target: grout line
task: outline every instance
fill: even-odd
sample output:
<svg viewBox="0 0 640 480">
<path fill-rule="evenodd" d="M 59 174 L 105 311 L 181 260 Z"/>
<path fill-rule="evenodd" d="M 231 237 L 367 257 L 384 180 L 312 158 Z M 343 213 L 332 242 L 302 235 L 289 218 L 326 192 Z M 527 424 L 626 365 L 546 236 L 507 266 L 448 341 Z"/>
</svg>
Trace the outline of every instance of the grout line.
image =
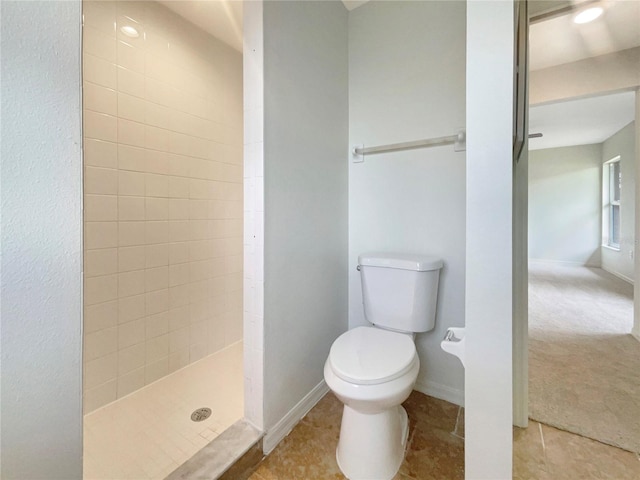
<svg viewBox="0 0 640 480">
<path fill-rule="evenodd" d="M 178 373 L 186 369 L 199 363 L 204 364 L 204 360 L 211 360 L 210 356 L 218 354 L 237 346 L 243 343 L 243 339 L 241 339 L 224 347 L 217 351 L 207 355 L 200 359 L 188 364 L 181 368 L 175 371 L 157 379 L 150 383 L 145 385 L 142 387 L 129 393 L 123 397 L 117 398 L 113 401 L 106 404 L 83 415 L 83 425 L 85 421 L 84 418 L 87 416 L 104 409 L 107 407 L 113 407 L 115 403 L 133 396 L 138 393 L 155 384 L 161 384 L 162 380 L 167 379 L 170 377 L 176 378 Z M 139 345 L 147 341 L 134 344 Z M 114 380 L 113 379 L 104 383 L 108 383 Z"/>
<path fill-rule="evenodd" d="M 154 128 L 168 132 L 214 143 L 218 145 L 223 145 L 233 147 L 239 147 L 240 145 L 235 142 L 222 141 L 209 137 L 203 137 L 169 128 L 158 126 L 151 124 L 146 121 L 133 120 L 129 118 L 119 116 L 116 104 L 116 114 L 109 113 L 104 111 L 95 110 L 86 106 L 83 106 L 84 111 L 107 116 L 117 120 L 115 121 L 122 120 L 146 127 Z M 105 141 L 154 151 L 169 153 L 174 153 L 169 151 L 121 142 L 116 133 L 116 141 L 107 140 L 91 137 L 86 138 Z M 235 130 L 244 132 L 242 126 L 233 127 L 227 124 L 213 121 L 209 121 L 212 123 Z M 160 104 L 155 104 L 173 110 L 177 110 L 177 109 Z M 199 158 L 205 160 L 210 160 L 202 157 L 196 157 L 188 155 L 183 155 L 192 158 Z M 194 116 L 193 115 L 178 110 L 182 114 Z M 113 90 L 106 87 L 101 87 L 106 89 Z M 116 92 L 120 94 L 125 92 Z"/>
<path fill-rule="evenodd" d="M 262 459 L 251 473 L 248 478 L 250 480 L 264 480 L 264 476 L 263 478 L 257 471 L 260 466 L 262 462 Z"/>
<path fill-rule="evenodd" d="M 544 436 L 542 433 L 542 424 L 540 423 L 538 423 L 538 430 L 540 433 L 540 440 L 542 440 L 542 449 L 545 450 L 547 449 L 546 445 L 544 443 Z"/>
<path fill-rule="evenodd" d="M 464 440 L 464 435 L 459 435 L 458 430 L 460 419 L 461 413 L 462 415 L 463 408 L 459 406 L 458 412 L 456 417 L 456 421 L 453 432 L 451 432 L 452 434 L 453 435 Z"/>
<path fill-rule="evenodd" d="M 551 469 L 553 468 L 549 463 L 547 456 L 546 445 L 544 438 L 542 426 L 542 423 L 538 422 L 538 428 L 540 436 L 541 443 L 543 451 L 543 467 L 545 472 L 551 473 Z"/>
<path fill-rule="evenodd" d="M 567 434 L 585 439 L 589 441 L 594 442 L 607 447 L 611 447 L 621 451 L 636 454 L 640 461 L 640 452 L 634 452 L 616 445 L 599 440 L 583 434 L 566 430 L 558 426 L 553 425 L 548 423 L 543 423 L 550 428 L 555 429 Z M 539 423 L 540 426 L 544 424 L 540 421 L 529 418 L 533 421 Z M 544 446 L 544 440 L 543 443 Z"/>
<path fill-rule="evenodd" d="M 454 431 L 452 433 L 456 434 L 458 426 L 460 413 L 460 406 L 459 408 L 456 417 L 456 421 L 454 427 Z"/>
<path fill-rule="evenodd" d="M 538 423 L 539 430 L 541 442 L 542 443 L 543 451 L 547 452 L 546 451 L 546 447 L 542 430 L 542 424 L 540 423 Z"/>
<path fill-rule="evenodd" d="M 118 68 L 134 74 L 142 76 L 151 80 L 180 93 L 190 95 L 193 99 L 213 103 L 216 107 L 220 107 L 220 102 L 217 100 L 212 100 L 197 94 L 190 93 L 189 88 L 179 88 L 174 85 L 159 78 L 154 77 L 147 74 L 124 66 L 119 63 L 117 59 L 113 61 L 94 53 L 88 52 L 83 52 L 83 56 L 87 55 L 115 66 L 117 77 Z M 90 80 L 85 80 L 83 74 L 83 82 L 85 82 L 127 95 L 162 107 L 176 110 L 196 118 L 235 128 L 243 128 L 243 125 L 238 125 L 228 124 L 212 118 L 195 114 L 183 109 L 170 106 L 154 101 L 146 99 L 146 87 L 144 96 L 135 95 L 121 90 L 116 77 L 116 89 Z M 189 73 L 189 69 L 176 65 L 179 68 Z M 145 48 L 141 48 L 131 45 L 134 48 L 138 50 L 146 50 Z M 210 79 L 200 78 L 206 82 Z"/>
</svg>

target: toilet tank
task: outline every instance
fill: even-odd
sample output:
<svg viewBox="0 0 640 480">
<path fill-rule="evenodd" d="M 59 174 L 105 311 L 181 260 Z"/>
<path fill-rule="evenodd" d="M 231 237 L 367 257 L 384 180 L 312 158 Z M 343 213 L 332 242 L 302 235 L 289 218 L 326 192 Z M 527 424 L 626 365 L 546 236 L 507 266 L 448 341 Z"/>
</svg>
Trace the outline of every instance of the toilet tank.
<svg viewBox="0 0 640 480">
<path fill-rule="evenodd" d="M 376 253 L 366 253 L 358 257 L 362 288 L 365 318 L 372 324 L 387 329 L 405 332 L 425 332 L 433 329 L 435 324 L 437 296 L 439 276 L 443 263 L 441 259 L 430 256 L 406 254 Z"/>
</svg>

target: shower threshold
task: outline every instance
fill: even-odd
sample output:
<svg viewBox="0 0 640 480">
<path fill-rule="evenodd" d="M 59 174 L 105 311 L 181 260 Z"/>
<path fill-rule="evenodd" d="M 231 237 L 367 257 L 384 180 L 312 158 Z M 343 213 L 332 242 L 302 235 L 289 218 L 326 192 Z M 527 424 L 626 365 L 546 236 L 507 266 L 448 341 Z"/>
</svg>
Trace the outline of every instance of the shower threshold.
<svg viewBox="0 0 640 480">
<path fill-rule="evenodd" d="M 167 477 L 166 480 L 222 479 L 237 480 L 247 477 L 264 456 L 262 450 L 262 433 L 249 423 L 244 420 L 240 420 L 230 427 Z"/>
</svg>

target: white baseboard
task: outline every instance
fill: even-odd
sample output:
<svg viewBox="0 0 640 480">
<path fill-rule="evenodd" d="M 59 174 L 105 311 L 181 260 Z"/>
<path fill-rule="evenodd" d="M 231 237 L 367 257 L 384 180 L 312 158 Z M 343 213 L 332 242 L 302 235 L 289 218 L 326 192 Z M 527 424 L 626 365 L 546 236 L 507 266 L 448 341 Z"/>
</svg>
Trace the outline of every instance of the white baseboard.
<svg viewBox="0 0 640 480">
<path fill-rule="evenodd" d="M 579 267 L 577 266 L 586 267 L 594 267 L 598 268 L 602 266 L 598 263 L 592 263 L 565 261 L 556 260 L 540 259 L 536 259 L 530 258 L 527 262 L 531 264 L 546 265 L 571 266 Z"/>
<path fill-rule="evenodd" d="M 620 273 L 601 266 L 602 269 L 609 273 L 626 282 L 632 285 L 634 284 L 634 280 Z"/>
<path fill-rule="evenodd" d="M 317 403 L 329 390 L 324 380 L 323 380 L 315 387 L 301 400 L 275 425 L 267 431 L 263 439 L 263 452 L 268 455 L 291 431 L 295 426 Z"/>
<path fill-rule="evenodd" d="M 414 389 L 426 395 L 450 402 L 460 406 L 464 406 L 464 391 L 430 381 L 418 381 L 415 386 Z"/>
</svg>

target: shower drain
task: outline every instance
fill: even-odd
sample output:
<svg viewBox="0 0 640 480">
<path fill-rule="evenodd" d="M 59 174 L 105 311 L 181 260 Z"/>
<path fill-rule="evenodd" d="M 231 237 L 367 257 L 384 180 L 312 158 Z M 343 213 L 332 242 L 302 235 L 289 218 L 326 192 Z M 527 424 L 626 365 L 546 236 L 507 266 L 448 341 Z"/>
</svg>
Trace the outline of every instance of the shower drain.
<svg viewBox="0 0 640 480">
<path fill-rule="evenodd" d="M 208 418 L 211 414 L 212 413 L 211 409 L 205 407 L 195 410 L 191 415 L 191 420 L 195 422 L 199 422 L 204 420 Z"/>
</svg>

